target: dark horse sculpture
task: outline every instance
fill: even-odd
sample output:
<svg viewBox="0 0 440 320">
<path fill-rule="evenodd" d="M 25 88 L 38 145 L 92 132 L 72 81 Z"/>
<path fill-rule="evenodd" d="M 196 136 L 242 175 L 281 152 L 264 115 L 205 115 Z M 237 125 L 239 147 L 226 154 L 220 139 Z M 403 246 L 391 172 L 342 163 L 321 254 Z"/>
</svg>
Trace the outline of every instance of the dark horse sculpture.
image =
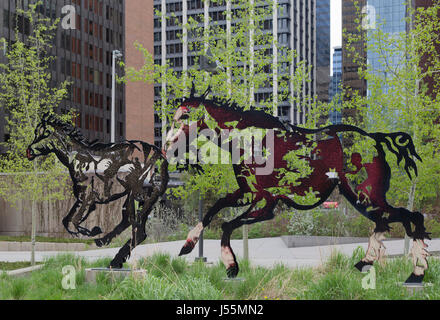
<svg viewBox="0 0 440 320">
<path fill-rule="evenodd" d="M 169 161 L 178 154 L 180 146 L 186 146 L 186 158 L 197 135 L 204 136 L 215 144 L 212 132 L 218 135 L 245 130 L 251 128 L 266 131 L 259 149 L 264 151 L 268 163 L 272 162 L 272 170 L 264 172 L 263 165 L 252 152 L 246 156 L 248 150 L 256 152 L 256 146 L 251 144 L 246 147 L 231 139 L 223 139 L 224 144 L 217 141 L 217 145 L 232 154 L 239 148 L 240 159 L 232 163 L 238 186 L 237 190 L 218 200 L 208 211 L 201 222 L 189 233 L 180 255 L 187 254 L 192 251 L 199 238 L 201 231 L 209 225 L 215 215 L 221 210 L 228 207 L 247 207 L 243 214 L 222 225 L 221 256 L 229 277 L 235 277 L 240 269 L 230 243 L 230 237 L 233 230 L 245 224 L 251 224 L 274 218 L 273 210 L 280 201 L 293 209 L 308 210 L 323 204 L 335 188 L 363 215 L 375 223 L 374 233 L 370 238 L 366 256 L 355 266 L 361 271 L 367 269 L 384 254 L 384 234 L 391 229 L 389 223 L 402 222 L 408 236 L 413 238 L 412 250 L 414 265 L 414 271 L 407 280 L 408 283 L 422 282 L 425 271 L 428 267 L 426 245 L 423 239 L 431 239 L 425 230 L 423 214 L 416 212 L 411 212 L 404 208 L 393 207 L 386 201 L 386 193 L 390 187 L 391 170 L 386 160 L 386 151 L 393 153 L 396 157 L 399 165 L 403 161 L 404 167 L 410 179 L 412 169 L 417 176 L 417 167 L 414 158 L 421 160 L 417 154 L 411 138 L 408 134 L 402 132 L 390 133 L 368 133 L 357 127 L 349 125 L 332 125 L 312 130 L 283 123 L 277 118 L 257 109 L 244 110 L 236 105 L 216 98 L 208 99 L 206 93 L 200 97 L 195 97 L 194 86 L 190 97 L 185 99 L 178 108 L 164 148 Z M 358 152 L 344 150 L 340 138 L 342 134 L 360 135 L 363 139 L 369 140 L 371 147 L 366 153 L 375 154 L 369 159 Z M 412 231 L 411 223 L 416 227 Z"/>
<path fill-rule="evenodd" d="M 105 205 L 111 202 L 126 197 L 122 209 L 122 220 L 113 230 L 101 238 L 95 239 L 95 243 L 100 247 L 108 244 L 118 235 L 130 226 L 132 227 L 132 238 L 126 242 L 110 263 L 111 268 L 122 268 L 123 263 L 129 258 L 132 250 L 146 239 L 145 225 L 148 217 L 154 205 L 167 188 L 168 178 L 168 162 L 157 147 L 141 141 L 125 141 L 117 143 L 104 144 L 95 142 L 88 143 L 77 129 L 54 116 L 46 114 L 35 130 L 35 138 L 27 150 L 27 158 L 32 161 L 38 157 L 54 153 L 62 164 L 67 167 L 73 184 L 73 191 L 76 201 L 63 221 L 63 225 L 70 234 L 94 237 L 103 232 L 97 225 L 91 231 L 81 225 L 95 209 L 97 205 Z M 76 231 L 71 230 L 71 223 Z M 157 173 L 161 174 L 158 180 Z M 139 208 L 136 208 L 136 201 Z"/>
</svg>

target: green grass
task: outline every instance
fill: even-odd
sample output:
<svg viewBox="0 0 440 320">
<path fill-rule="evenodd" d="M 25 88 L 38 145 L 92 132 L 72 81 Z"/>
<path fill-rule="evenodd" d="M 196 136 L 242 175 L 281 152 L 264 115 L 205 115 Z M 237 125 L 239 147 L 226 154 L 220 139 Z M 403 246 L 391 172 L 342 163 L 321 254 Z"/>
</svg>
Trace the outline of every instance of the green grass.
<svg viewBox="0 0 440 320">
<path fill-rule="evenodd" d="M 1 262 L 0 260 L 0 270 L 5 271 L 7 271 L 19 269 L 28 267 L 32 266 L 30 262 L 22 261 L 24 262 Z"/>
<path fill-rule="evenodd" d="M 275 218 L 271 220 L 256 224 L 249 225 L 249 229 L 248 238 L 251 239 L 271 237 L 278 237 L 284 235 L 290 235 L 287 229 L 288 219 L 282 216 L 275 216 Z M 221 239 L 222 234 L 223 232 L 220 226 L 222 224 L 215 224 L 204 229 L 203 234 L 204 239 Z M 186 240 L 188 233 L 191 228 L 186 225 L 181 225 L 179 229 L 176 233 L 169 236 L 166 240 L 167 241 Z M 239 228 L 234 230 L 231 236 L 231 239 L 243 239 L 243 228 Z"/>
<path fill-rule="evenodd" d="M 36 236 L 36 242 L 40 242 L 61 243 L 78 243 L 93 244 L 94 240 L 93 239 L 89 239 L 69 238 L 54 238 Z M 15 242 L 31 242 L 31 237 L 29 236 L 0 236 L 0 241 Z"/>
<path fill-rule="evenodd" d="M 362 289 L 362 280 L 365 275 L 358 272 L 353 266 L 365 253 L 360 247 L 350 257 L 337 253 L 333 254 L 327 262 L 318 268 L 307 268 L 291 269 L 283 265 L 278 265 L 272 268 L 254 267 L 247 261 L 240 261 L 240 271 L 239 276 L 244 281 L 225 281 L 226 275 L 223 264 L 219 262 L 213 265 L 208 265 L 198 262 L 190 264 L 181 258 L 176 258 L 163 254 L 156 254 L 151 258 L 139 260 L 133 267 L 147 269 L 147 276 L 143 279 L 136 279 L 129 277 L 123 280 L 112 281 L 102 275 L 98 277 L 96 286 L 84 282 L 86 267 L 103 267 L 108 265 L 111 259 L 104 259 L 88 264 L 84 259 L 68 255 L 61 255 L 47 260 L 44 267 L 25 278 L 16 279 L 0 274 L 0 300 L 7 299 L 82 299 L 125 299 L 176 299 L 180 300 L 229 299 L 237 300 L 248 299 L 272 300 L 313 299 L 329 299 L 333 300 L 348 299 L 440 299 L 440 260 L 436 258 L 429 258 L 430 267 L 424 279 L 433 284 L 422 292 L 411 295 L 399 283 L 404 282 L 413 269 L 410 259 L 406 258 L 387 259 L 383 264 L 375 263 L 377 281 L 375 290 Z M 70 264 L 76 268 L 76 290 L 66 290 L 62 289 L 62 267 Z"/>
</svg>

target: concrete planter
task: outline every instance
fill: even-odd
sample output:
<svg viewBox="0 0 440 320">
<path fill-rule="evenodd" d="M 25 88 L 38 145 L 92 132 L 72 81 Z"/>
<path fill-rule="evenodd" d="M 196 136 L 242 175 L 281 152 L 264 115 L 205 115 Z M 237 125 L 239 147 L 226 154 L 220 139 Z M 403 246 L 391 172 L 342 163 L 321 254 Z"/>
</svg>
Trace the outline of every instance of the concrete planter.
<svg viewBox="0 0 440 320">
<path fill-rule="evenodd" d="M 35 247 L 35 251 L 83 251 L 87 249 L 92 249 L 96 247 L 93 245 L 89 245 L 82 243 L 62 243 L 36 242 Z M 13 251 L 18 252 L 27 251 L 31 251 L 32 247 L 31 242 L 14 242 L 0 241 L 0 251 Z"/>
<path fill-rule="evenodd" d="M 355 237 L 341 237 L 319 236 L 282 236 L 281 238 L 288 248 L 301 247 L 320 246 L 340 244 L 363 243 L 368 243 L 369 238 Z"/>
<path fill-rule="evenodd" d="M 38 264 L 40 265 L 37 265 L 25 268 L 8 271 L 5 271 L 7 275 L 11 276 L 12 277 L 23 277 L 27 276 L 34 271 L 40 270 L 44 265 L 42 264 Z M 0 269 L 0 273 L 2 272 Z"/>
</svg>

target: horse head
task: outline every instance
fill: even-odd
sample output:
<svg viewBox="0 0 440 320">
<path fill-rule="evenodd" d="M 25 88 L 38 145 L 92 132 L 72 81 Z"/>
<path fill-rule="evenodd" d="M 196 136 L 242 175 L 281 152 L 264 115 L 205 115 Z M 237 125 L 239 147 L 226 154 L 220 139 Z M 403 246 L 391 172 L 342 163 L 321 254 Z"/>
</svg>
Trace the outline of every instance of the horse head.
<svg viewBox="0 0 440 320">
<path fill-rule="evenodd" d="M 40 156 L 44 156 L 54 151 L 55 146 L 54 143 L 54 134 L 56 126 L 61 122 L 53 114 L 45 113 L 42 117 L 40 122 L 35 129 L 34 135 L 34 139 L 27 149 L 27 158 L 31 161 Z"/>
<path fill-rule="evenodd" d="M 204 126 L 203 122 L 203 118 L 204 114 L 202 112 L 198 112 L 201 105 L 203 105 L 210 90 L 209 87 L 201 97 L 195 96 L 194 83 L 192 88 L 191 93 L 189 97 L 183 99 L 177 108 L 173 117 L 170 130 L 167 132 L 165 146 L 164 144 L 163 150 L 164 154 L 180 137 L 183 137 L 184 133 L 188 138 L 190 127 L 196 129 Z"/>
</svg>

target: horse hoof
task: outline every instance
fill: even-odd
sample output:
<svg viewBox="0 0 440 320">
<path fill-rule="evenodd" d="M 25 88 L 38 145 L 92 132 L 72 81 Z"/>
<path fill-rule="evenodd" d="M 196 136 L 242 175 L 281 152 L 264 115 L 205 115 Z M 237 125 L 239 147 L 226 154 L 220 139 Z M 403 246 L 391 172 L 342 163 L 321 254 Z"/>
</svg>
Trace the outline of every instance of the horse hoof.
<svg viewBox="0 0 440 320">
<path fill-rule="evenodd" d="M 185 244 L 182 248 L 179 254 L 179 256 L 185 255 L 190 253 L 193 249 L 195 247 L 195 243 L 192 240 L 188 239 L 187 240 Z"/>
<path fill-rule="evenodd" d="M 405 284 L 422 284 L 424 276 L 423 274 L 421 275 L 415 275 L 413 272 L 405 282 Z"/>
<path fill-rule="evenodd" d="M 113 262 L 113 260 L 110 264 L 109 268 L 114 269 L 122 269 L 123 267 L 123 263 L 117 262 Z"/>
<path fill-rule="evenodd" d="M 95 226 L 90 233 L 90 237 L 93 237 L 97 235 L 102 233 L 102 232 L 101 228 L 100 228 L 96 226 Z"/>
<path fill-rule="evenodd" d="M 373 266 L 373 262 L 366 262 L 361 260 L 353 267 L 357 268 L 360 272 L 368 272 L 369 269 Z"/>
<path fill-rule="evenodd" d="M 238 266 L 239 265 L 235 264 L 231 266 L 227 269 L 227 274 L 228 278 L 236 278 L 238 274 L 239 270 Z"/>
<path fill-rule="evenodd" d="M 105 245 L 104 241 L 102 240 L 104 239 L 94 239 L 95 244 L 99 247 L 101 247 Z"/>
</svg>

